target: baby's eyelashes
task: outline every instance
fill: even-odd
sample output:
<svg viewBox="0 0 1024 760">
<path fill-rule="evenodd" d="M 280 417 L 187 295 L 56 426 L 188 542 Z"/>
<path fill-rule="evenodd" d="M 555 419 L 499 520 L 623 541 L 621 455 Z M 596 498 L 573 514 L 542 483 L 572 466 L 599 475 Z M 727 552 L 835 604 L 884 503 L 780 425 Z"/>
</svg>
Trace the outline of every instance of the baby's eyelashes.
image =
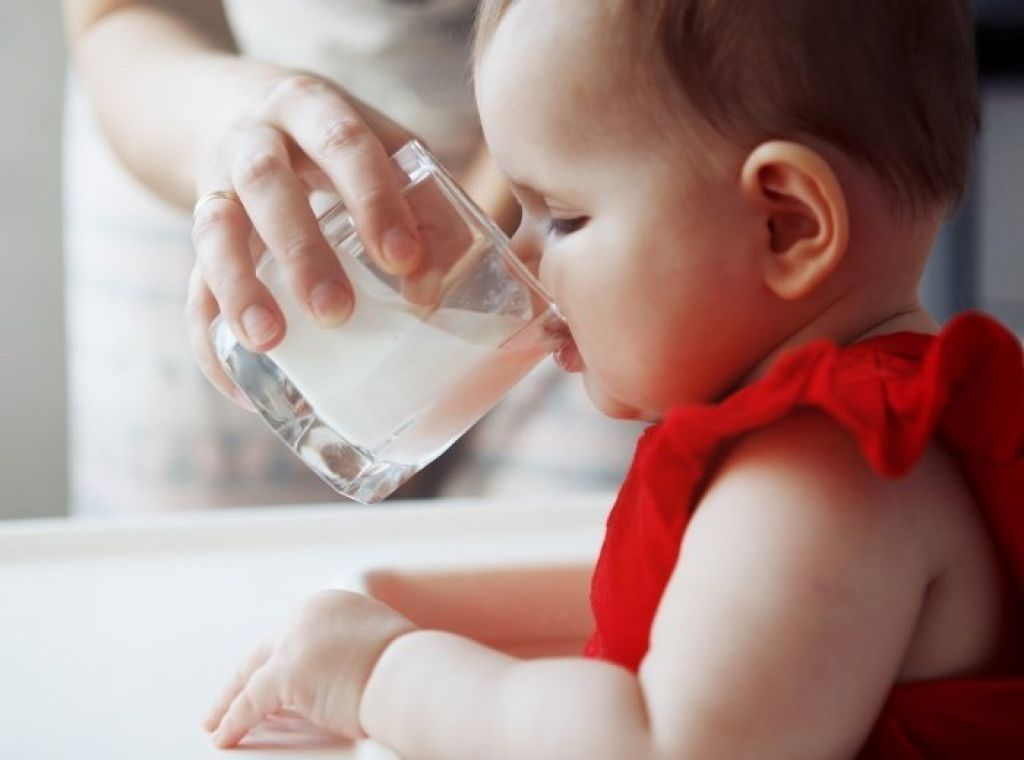
<svg viewBox="0 0 1024 760">
<path fill-rule="evenodd" d="M 552 235 L 559 236 L 571 234 L 580 230 L 586 225 L 590 218 L 586 216 L 577 216 L 564 218 L 554 217 L 550 219 L 548 232 Z"/>
</svg>

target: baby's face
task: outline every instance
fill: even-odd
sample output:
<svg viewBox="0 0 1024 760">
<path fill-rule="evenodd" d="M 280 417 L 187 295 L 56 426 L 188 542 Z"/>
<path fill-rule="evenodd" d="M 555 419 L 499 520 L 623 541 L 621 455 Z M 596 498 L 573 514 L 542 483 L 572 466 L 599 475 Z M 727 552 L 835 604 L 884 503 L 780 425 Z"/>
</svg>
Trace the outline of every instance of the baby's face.
<svg viewBox="0 0 1024 760">
<path fill-rule="evenodd" d="M 540 275 L 569 323 L 581 359 L 576 362 L 595 405 L 612 416 L 656 418 L 676 403 L 708 400 L 722 393 L 749 368 L 749 353 L 735 337 L 743 334 L 748 318 L 738 306 L 756 298 L 757 276 L 749 256 L 732 255 L 745 236 L 736 234 L 746 212 L 729 169 L 704 167 L 697 144 L 657 129 L 643 113 L 658 106 L 640 104 L 631 88 L 615 83 L 616 50 L 607 35 L 599 3 L 519 0 L 504 17 L 476 71 L 476 91 L 483 127 L 490 149 L 523 206 L 524 216 L 512 244 L 524 259 L 541 255 Z"/>
</svg>

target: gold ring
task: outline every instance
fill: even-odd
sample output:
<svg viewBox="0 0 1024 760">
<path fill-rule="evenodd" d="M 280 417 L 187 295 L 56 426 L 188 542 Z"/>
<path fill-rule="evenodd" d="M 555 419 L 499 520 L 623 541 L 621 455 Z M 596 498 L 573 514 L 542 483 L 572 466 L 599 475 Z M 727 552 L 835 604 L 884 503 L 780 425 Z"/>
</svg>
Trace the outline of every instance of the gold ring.
<svg viewBox="0 0 1024 760">
<path fill-rule="evenodd" d="M 216 190 L 205 193 L 195 201 L 192 211 L 192 218 L 194 222 L 197 215 L 202 206 L 211 201 L 217 199 L 230 201 L 242 205 L 239 197 L 235 192 L 228 190 Z"/>
</svg>

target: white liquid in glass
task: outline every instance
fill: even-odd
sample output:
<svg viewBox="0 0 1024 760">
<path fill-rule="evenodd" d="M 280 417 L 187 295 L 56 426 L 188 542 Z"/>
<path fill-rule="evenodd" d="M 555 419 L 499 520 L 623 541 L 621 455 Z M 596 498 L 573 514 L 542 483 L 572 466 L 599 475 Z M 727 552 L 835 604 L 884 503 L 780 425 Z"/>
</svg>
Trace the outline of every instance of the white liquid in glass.
<svg viewBox="0 0 1024 760">
<path fill-rule="evenodd" d="M 520 341 L 521 345 L 503 345 L 530 323 L 518 317 L 444 308 L 431 313 L 426 322 L 416 314 L 413 307 L 351 259 L 342 263 L 357 290 L 356 303 L 352 316 L 338 328 L 321 328 L 296 304 L 280 274 L 281 267 L 272 266 L 260 274 L 282 308 L 287 324 L 286 338 L 267 355 L 280 367 L 322 421 L 353 445 L 395 463 L 416 464 L 449 441 L 452 429 L 463 430 L 534 365 L 547 349 L 544 341 Z"/>
</svg>

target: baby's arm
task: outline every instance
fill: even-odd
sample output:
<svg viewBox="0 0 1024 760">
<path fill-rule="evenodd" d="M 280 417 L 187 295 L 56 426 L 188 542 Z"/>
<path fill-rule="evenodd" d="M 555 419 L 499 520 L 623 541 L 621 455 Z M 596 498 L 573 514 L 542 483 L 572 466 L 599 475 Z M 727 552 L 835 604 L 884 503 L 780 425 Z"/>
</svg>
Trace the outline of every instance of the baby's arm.
<svg viewBox="0 0 1024 760">
<path fill-rule="evenodd" d="M 377 665 L 364 692 L 360 714 L 361 725 L 369 735 L 395 749 L 404 759 L 442 758 L 446 760 L 520 758 L 533 760 L 579 758 L 593 760 L 649 757 L 643 699 L 637 680 L 630 672 L 609 663 L 573 658 L 520 661 L 459 636 L 433 631 L 419 631 L 405 635 L 390 646 Z"/>
<path fill-rule="evenodd" d="M 650 650 L 637 677 L 609 663 L 579 659 L 519 661 L 452 635 L 426 631 L 410 633 L 389 646 L 373 672 L 363 697 L 360 716 L 365 730 L 409 758 L 577 758 L 836 757 L 853 755 L 866 736 L 897 673 L 933 572 L 913 498 L 914 480 L 882 481 L 867 468 L 849 436 L 825 419 L 809 413 L 753 435 L 732 454 L 708 490 L 686 536 L 684 548 L 655 619 Z"/>
</svg>

